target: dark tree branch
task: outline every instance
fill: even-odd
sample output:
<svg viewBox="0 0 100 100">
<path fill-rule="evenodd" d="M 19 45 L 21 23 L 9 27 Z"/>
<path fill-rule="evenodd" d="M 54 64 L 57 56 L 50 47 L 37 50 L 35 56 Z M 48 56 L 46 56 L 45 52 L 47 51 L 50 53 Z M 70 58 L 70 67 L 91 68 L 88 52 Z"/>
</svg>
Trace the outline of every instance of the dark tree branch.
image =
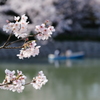
<svg viewBox="0 0 100 100">
<path fill-rule="evenodd" d="M 11 32 L 7 40 L 4 44 L 3 46 L 4 48 L 9 41 L 12 35 L 12 34 Z"/>
<path fill-rule="evenodd" d="M 33 37 L 41 33 L 37 33 L 33 35 L 30 35 L 24 38 L 19 39 L 15 41 L 8 43 L 12 35 L 12 33 L 11 33 L 8 38 L 6 42 L 5 42 L 3 46 L 0 47 L 0 49 L 15 49 L 22 48 L 24 46 L 14 47 L 8 47 L 8 46 L 20 41 L 25 41 L 26 38 Z"/>
</svg>

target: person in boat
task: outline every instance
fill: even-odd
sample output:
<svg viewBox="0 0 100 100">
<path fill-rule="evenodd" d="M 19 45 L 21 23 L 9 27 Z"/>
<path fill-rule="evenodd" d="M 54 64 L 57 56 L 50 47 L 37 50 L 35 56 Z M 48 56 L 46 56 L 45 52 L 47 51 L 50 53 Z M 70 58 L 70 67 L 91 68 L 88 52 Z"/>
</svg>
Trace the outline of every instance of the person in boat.
<svg viewBox="0 0 100 100">
<path fill-rule="evenodd" d="M 54 53 L 55 57 L 56 57 L 60 56 L 61 52 L 61 50 L 59 48 L 55 50 Z"/>
<path fill-rule="evenodd" d="M 72 50 L 68 49 L 67 51 L 66 49 L 65 56 L 71 56 L 72 54 Z"/>
</svg>

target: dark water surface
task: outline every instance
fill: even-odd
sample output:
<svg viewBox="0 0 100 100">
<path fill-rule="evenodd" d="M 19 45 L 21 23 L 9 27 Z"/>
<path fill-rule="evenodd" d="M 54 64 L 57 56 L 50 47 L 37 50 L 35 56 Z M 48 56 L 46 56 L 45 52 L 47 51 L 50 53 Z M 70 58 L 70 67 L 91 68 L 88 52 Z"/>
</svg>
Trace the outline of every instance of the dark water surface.
<svg viewBox="0 0 100 100">
<path fill-rule="evenodd" d="M 29 81 L 36 75 L 38 71 L 43 70 L 49 80 L 47 84 L 40 89 L 42 90 L 35 90 L 31 85 L 27 86 L 26 86 L 25 90 L 21 93 L 13 92 L 5 90 L 0 90 L 0 100 L 100 100 L 100 59 L 90 59 L 74 60 L 58 61 L 54 62 L 52 61 L 48 61 L 44 59 L 33 59 L 29 60 L 22 61 L 6 60 L 0 60 L 0 82 L 2 82 L 2 81 L 5 76 L 4 71 L 6 68 L 12 70 L 22 70 L 23 72 L 27 77 L 27 81 Z"/>
</svg>

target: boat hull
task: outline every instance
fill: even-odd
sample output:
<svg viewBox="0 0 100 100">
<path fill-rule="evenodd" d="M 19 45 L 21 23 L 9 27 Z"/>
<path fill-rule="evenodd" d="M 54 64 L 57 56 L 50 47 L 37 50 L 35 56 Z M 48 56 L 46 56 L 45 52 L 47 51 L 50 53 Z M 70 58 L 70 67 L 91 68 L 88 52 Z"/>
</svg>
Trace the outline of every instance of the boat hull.
<svg viewBox="0 0 100 100">
<path fill-rule="evenodd" d="M 73 59 L 79 59 L 84 58 L 84 53 L 80 53 L 78 54 L 73 54 L 69 56 L 55 56 L 52 54 L 48 56 L 48 59 L 53 60 L 60 60 Z"/>
</svg>

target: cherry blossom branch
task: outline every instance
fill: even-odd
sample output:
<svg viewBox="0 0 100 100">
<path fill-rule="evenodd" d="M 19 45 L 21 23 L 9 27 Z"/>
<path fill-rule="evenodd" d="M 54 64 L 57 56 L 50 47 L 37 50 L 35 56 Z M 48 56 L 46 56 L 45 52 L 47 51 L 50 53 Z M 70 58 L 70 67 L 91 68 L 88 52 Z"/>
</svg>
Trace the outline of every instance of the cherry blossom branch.
<svg viewBox="0 0 100 100">
<path fill-rule="evenodd" d="M 33 37 L 39 34 L 40 33 L 35 33 L 37 34 L 27 36 L 27 37 L 19 39 L 15 41 L 8 43 L 6 46 L 10 45 L 15 43 L 26 39 L 26 38 Z"/>
<path fill-rule="evenodd" d="M 0 86 L 4 86 L 10 84 L 8 83 L 4 84 L 0 83 Z"/>
<path fill-rule="evenodd" d="M 36 42 L 37 41 L 31 40 L 26 40 L 27 38 L 36 36 L 38 40 L 47 40 L 50 36 L 51 38 L 52 32 L 56 31 L 55 30 L 53 26 L 49 26 L 47 23 L 49 22 L 47 21 L 43 23 L 44 24 L 38 25 L 36 26 L 35 29 L 36 34 L 30 35 L 26 33 L 28 33 L 27 30 L 29 22 L 27 22 L 28 17 L 24 14 L 24 16 L 23 14 L 20 18 L 19 15 L 17 18 L 16 16 L 14 17 L 15 23 L 9 22 L 8 23 L 8 24 L 3 26 L 3 30 L 7 32 L 7 33 L 9 32 L 13 32 L 13 33 L 15 36 L 16 37 L 19 39 L 12 42 L 9 42 L 10 39 L 12 35 L 12 33 L 10 34 L 7 40 L 4 44 L 4 45 L 0 47 L 0 49 L 4 48 L 5 49 L 16 49 L 21 48 L 20 52 L 21 53 L 16 55 L 19 57 L 19 59 L 28 58 L 32 56 L 34 57 L 39 54 L 39 50 L 40 46 L 35 46 L 37 45 Z M 14 47 L 8 47 L 8 46 L 20 41 L 21 41 L 24 40 L 24 42 L 22 46 Z"/>
<path fill-rule="evenodd" d="M 48 22 L 46 22 L 40 25 L 37 25 L 35 28 L 36 34 L 31 35 L 27 34 L 27 26 L 29 22 L 27 22 L 28 17 L 27 17 L 25 14 L 20 17 L 18 16 L 19 17 L 14 17 L 15 23 L 13 23 L 9 22 L 8 24 L 3 26 L 3 30 L 7 32 L 8 34 L 8 32 L 12 32 L 14 33 L 10 33 L 10 34 L 6 42 L 1 46 L 0 45 L 0 49 L 16 49 L 21 48 L 20 53 L 16 55 L 20 58 L 18 59 L 28 58 L 32 56 L 34 57 L 39 54 L 39 50 L 40 46 L 37 46 L 36 41 L 32 40 L 27 40 L 27 38 L 36 36 L 38 40 L 47 40 L 50 36 L 51 38 L 52 32 L 56 31 L 55 30 L 53 26 L 49 26 L 45 24 Z M 32 84 L 35 89 L 39 89 L 48 82 L 48 80 L 44 74 L 43 71 L 40 71 L 36 77 L 33 77 L 32 81 L 27 83 L 25 82 L 27 77 L 23 74 L 22 75 L 22 71 L 17 70 L 17 75 L 15 75 L 15 70 L 11 71 L 7 69 L 5 71 L 6 76 L 2 83 L 0 83 L 0 87 L 1 89 L 10 90 L 14 92 L 17 91 L 19 93 L 23 91 L 26 85 Z M 24 42 L 22 46 L 15 47 L 11 47 L 9 46 L 20 41 L 22 41 L 23 40 Z M 19 39 L 14 41 L 13 42 L 9 42 L 12 35 L 13 34 Z"/>
<path fill-rule="evenodd" d="M 8 47 L 6 46 L 2 48 L 7 49 L 16 49 L 23 48 L 23 46 L 13 47 Z"/>
<path fill-rule="evenodd" d="M 23 48 L 23 46 L 13 47 L 1 46 L 0 49 L 16 49 Z"/>
<path fill-rule="evenodd" d="M 0 47 L 0 49 L 4 48 L 9 41 L 12 35 L 12 34 L 11 32 L 7 40 L 4 44 L 4 45 Z"/>
<path fill-rule="evenodd" d="M 25 82 L 27 77 L 22 73 L 22 71 L 17 70 L 17 75 L 15 75 L 15 71 L 13 71 L 15 70 L 11 71 L 7 69 L 5 71 L 6 76 L 2 83 L 0 83 L 0 88 L 6 90 L 10 90 L 14 92 L 17 91 L 19 93 L 23 92 L 23 91 L 25 87 L 25 86 L 30 84 L 33 85 L 33 86 L 35 89 L 39 89 L 48 82 L 48 80 L 44 74 L 43 71 L 39 71 L 37 76 L 35 77 L 33 77 L 32 81 L 28 83 Z"/>
<path fill-rule="evenodd" d="M 12 42 L 8 43 L 11 37 L 11 34 L 10 34 L 8 39 L 7 40 L 4 44 L 4 45 L 0 47 L 0 49 L 15 49 L 22 48 L 24 46 L 14 47 L 6 47 L 20 41 L 23 41 L 21 40 L 26 41 L 24 40 L 30 37 L 33 37 L 41 33 L 37 33 L 33 35 L 30 35 L 27 37 L 20 39 L 17 40 Z"/>
<path fill-rule="evenodd" d="M 4 86 L 11 85 L 11 83 L 8 83 L 4 84 L 0 83 L 0 86 Z M 29 82 L 24 84 L 23 85 L 23 86 L 31 84 L 31 82 Z M 14 84 L 13 83 L 13 85 L 14 85 Z"/>
<path fill-rule="evenodd" d="M 32 83 L 30 81 L 29 83 L 25 83 L 25 85 L 28 85 Z"/>
</svg>

